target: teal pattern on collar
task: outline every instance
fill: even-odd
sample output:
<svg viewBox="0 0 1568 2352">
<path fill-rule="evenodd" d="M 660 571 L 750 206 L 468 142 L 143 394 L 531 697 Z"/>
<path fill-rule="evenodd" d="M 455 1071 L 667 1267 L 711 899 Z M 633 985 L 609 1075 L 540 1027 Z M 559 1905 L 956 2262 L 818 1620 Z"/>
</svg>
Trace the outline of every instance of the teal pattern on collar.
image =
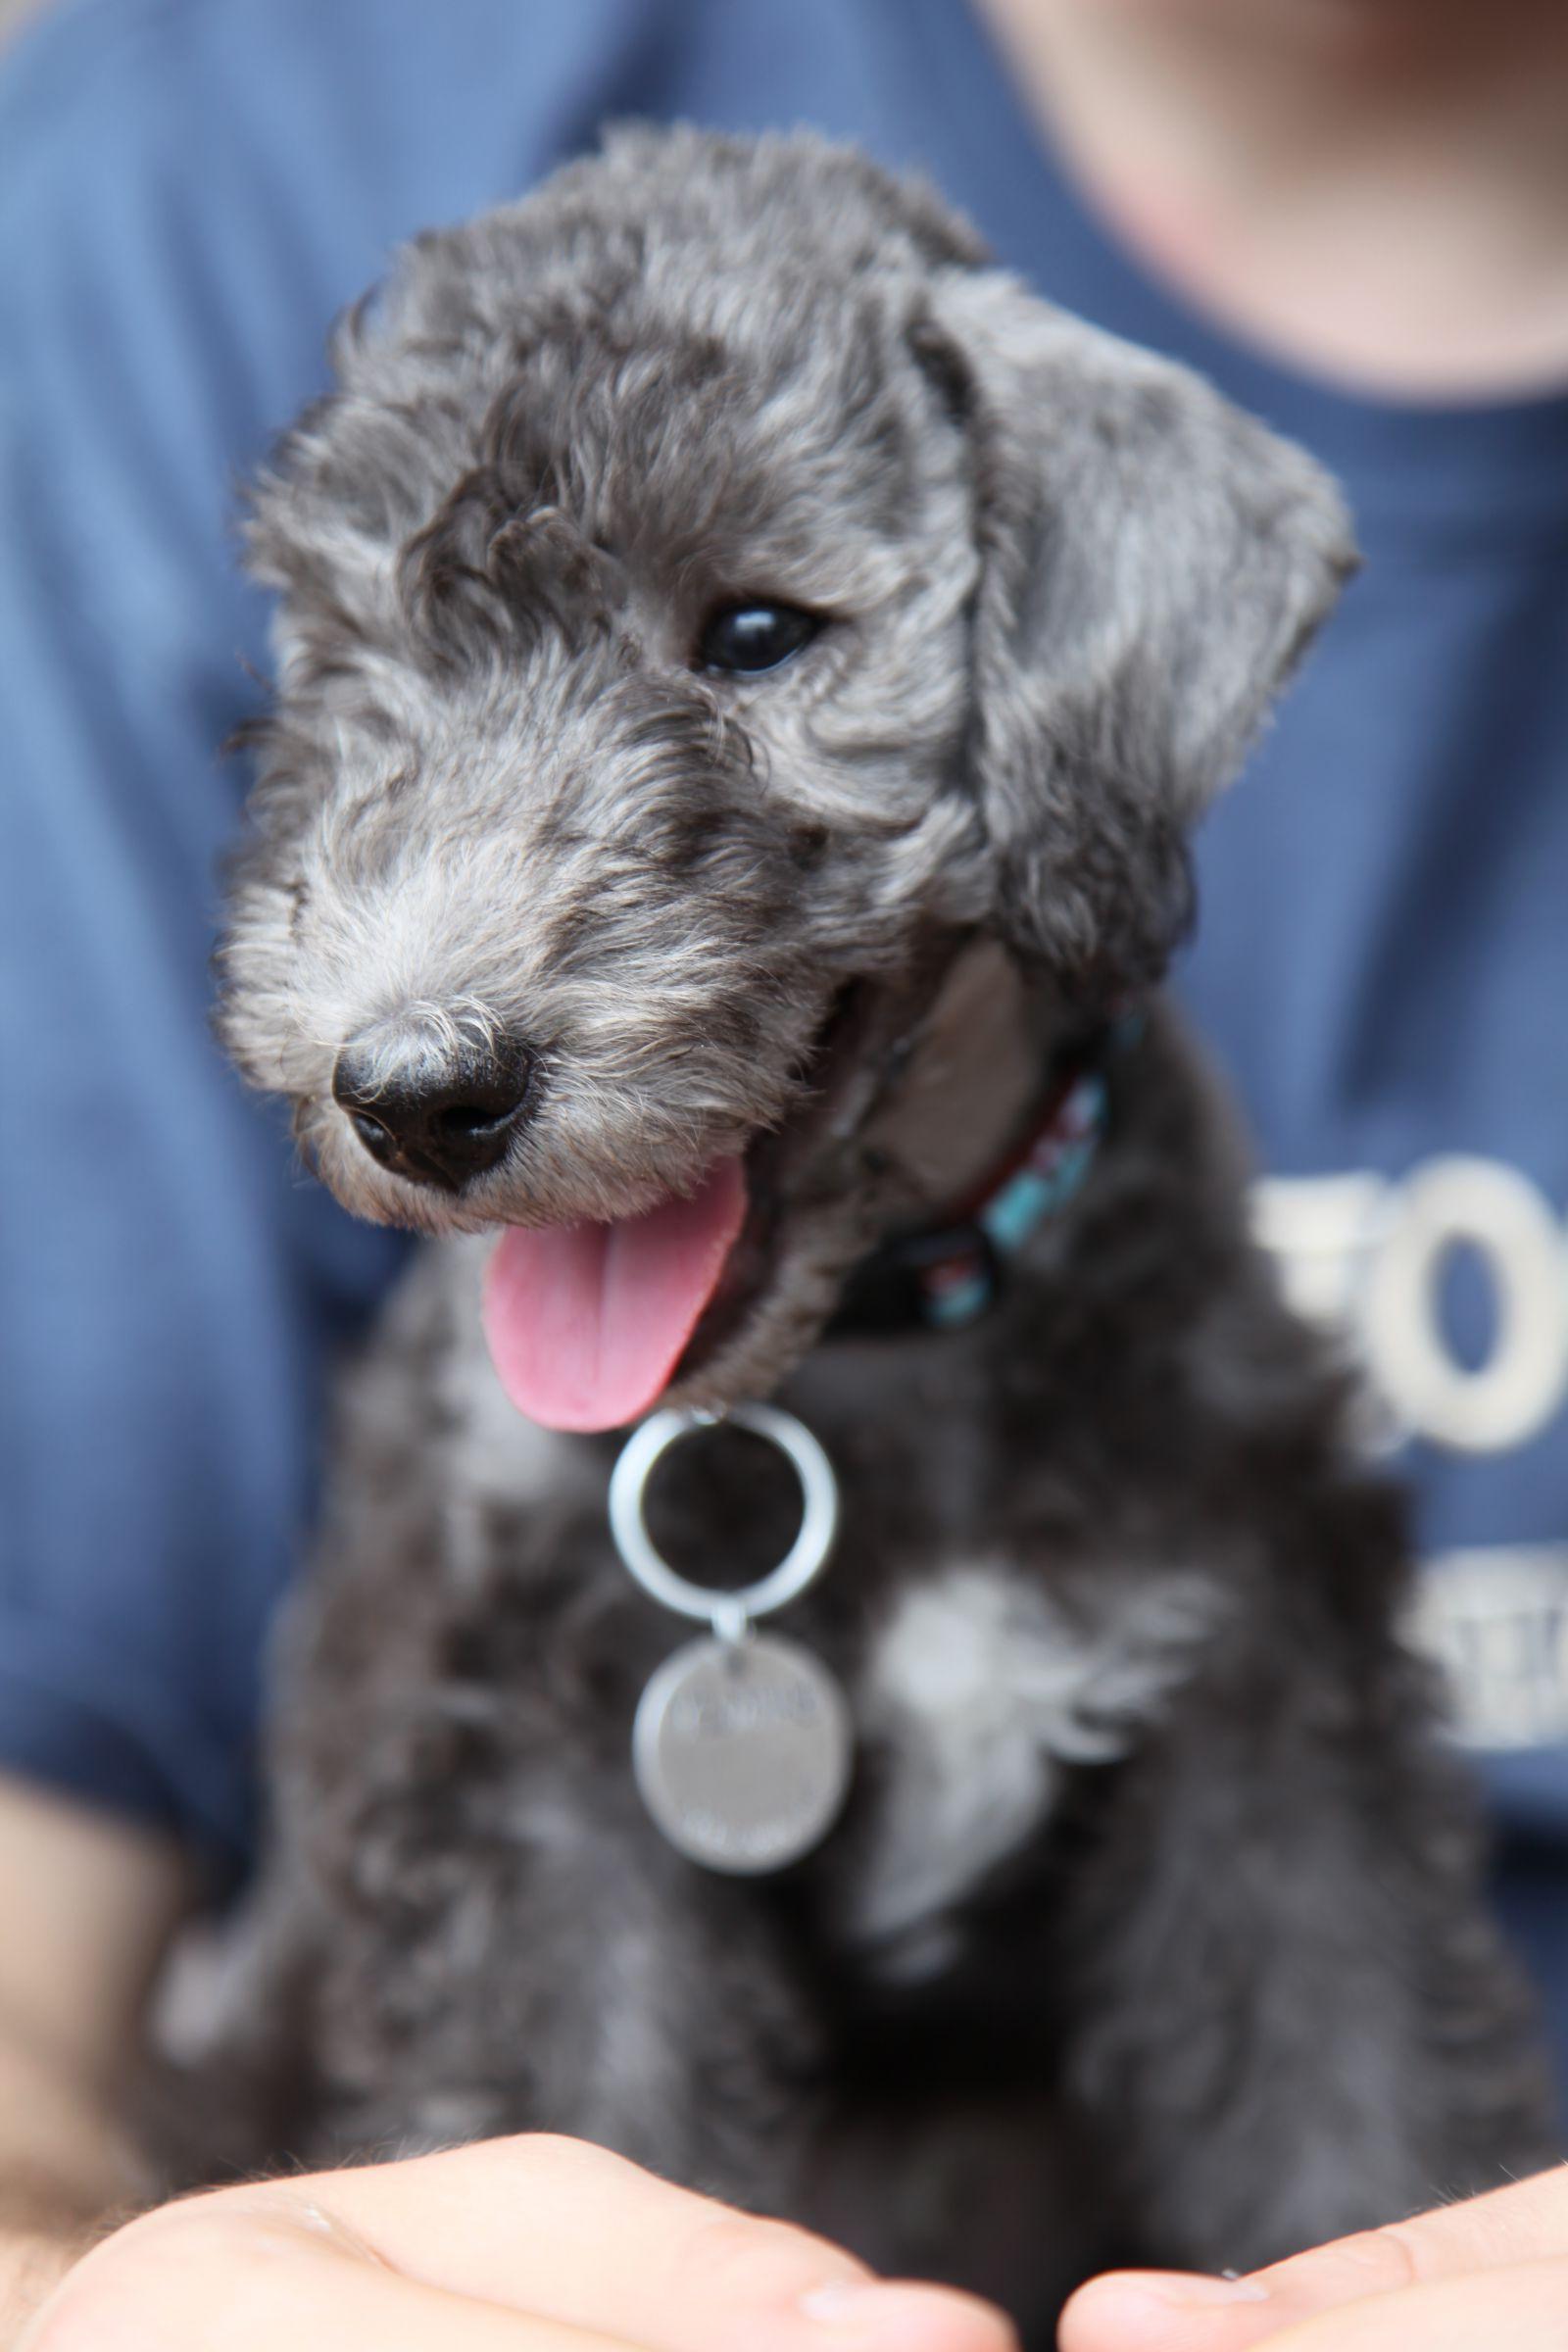
<svg viewBox="0 0 1568 2352">
<path fill-rule="evenodd" d="M 995 1182 L 948 1225 L 893 1237 L 858 1269 L 829 1332 L 842 1336 L 921 1328 L 946 1331 L 959 1330 L 979 1319 L 996 1302 L 1007 1264 L 1044 1223 L 1061 1214 L 1080 1193 L 1091 1171 L 1111 1112 L 1106 1061 L 1135 1044 L 1143 1029 L 1142 1015 L 1128 1014 L 1114 1022 L 1066 1065 L 1035 1132 Z"/>
<path fill-rule="evenodd" d="M 979 1211 L 977 1221 L 1001 1253 L 1014 1255 L 1041 1223 L 1064 1209 L 1082 1187 L 1091 1167 L 1108 1114 L 1108 1092 L 1103 1074 L 1097 1070 L 1080 1075 L 1053 1120 L 1032 1147 L 1025 1163 Z"/>
</svg>

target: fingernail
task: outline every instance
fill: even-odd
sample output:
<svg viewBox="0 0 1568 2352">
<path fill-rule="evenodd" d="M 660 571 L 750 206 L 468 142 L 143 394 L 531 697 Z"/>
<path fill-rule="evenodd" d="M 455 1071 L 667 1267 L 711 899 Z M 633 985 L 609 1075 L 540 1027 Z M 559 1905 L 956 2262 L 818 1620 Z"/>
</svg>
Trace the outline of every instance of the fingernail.
<svg viewBox="0 0 1568 2352">
<path fill-rule="evenodd" d="M 834 2331 L 843 2352 L 866 2352 L 869 2347 L 896 2346 L 899 2352 L 1019 2352 L 1014 2331 L 1001 2311 L 967 2294 L 927 2281 L 849 2278 L 824 2282 L 800 2296 L 797 2308 L 811 2321 Z"/>
<path fill-rule="evenodd" d="M 884 2292 L 882 2282 L 877 2280 L 835 2280 L 810 2289 L 800 2298 L 800 2309 L 809 2318 L 833 2325 L 855 2322 L 865 2314 L 873 2300 Z"/>
<path fill-rule="evenodd" d="M 1262 2302 L 1269 2298 L 1269 2287 L 1254 2278 L 1173 2273 L 1140 2273 L 1113 2274 L 1094 2282 L 1096 2293 L 1112 2294 L 1167 2308 L 1188 2309 Z"/>
</svg>

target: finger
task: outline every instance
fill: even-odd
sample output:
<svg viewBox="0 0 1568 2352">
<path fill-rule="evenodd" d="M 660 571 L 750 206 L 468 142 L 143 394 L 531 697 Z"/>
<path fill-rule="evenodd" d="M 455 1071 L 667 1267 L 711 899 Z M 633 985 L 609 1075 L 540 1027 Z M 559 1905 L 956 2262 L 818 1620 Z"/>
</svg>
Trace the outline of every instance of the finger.
<svg viewBox="0 0 1568 2352">
<path fill-rule="evenodd" d="M 1059 2337 L 1062 2352 L 1250 2352 L 1297 2319 L 1378 2295 L 1568 2253 L 1568 2167 L 1558 2166 L 1519 2183 L 1388 2227 L 1343 2238 L 1235 2281 L 1160 2274 L 1112 2274 L 1089 2283 L 1066 2308 Z"/>
<path fill-rule="evenodd" d="M 389 2263 L 423 2281 L 627 2339 L 656 2352 L 731 2352 L 743 2329 L 751 2352 L 1012 2352 L 1012 2330 L 991 2307 L 948 2289 L 875 2281 L 852 2255 L 806 2231 L 742 2214 L 666 2182 L 588 2143 L 530 2134 L 395 2164 L 316 2177 L 255 2193 L 312 2200 L 349 2225 Z"/>
<path fill-rule="evenodd" d="M 1559 2165 L 1522 2181 L 1317 2248 L 1253 2275 L 1273 2294 L 1308 2310 L 1394 2289 L 1509 2265 L 1525 2264 L 1568 2254 L 1568 2166 Z"/>
<path fill-rule="evenodd" d="M 1297 2315 L 1274 2305 L 1262 2283 L 1184 2275 L 1128 2272 L 1102 2275 L 1078 2290 L 1066 2305 L 1059 2324 L 1058 2352 L 1249 2352 L 1272 2338 Z"/>
<path fill-rule="evenodd" d="M 160 2352 L 343 2352 L 344 2345 L 375 2346 L 375 2352 L 635 2352 L 615 2339 L 431 2286 L 392 2271 L 329 2222 L 288 2212 L 222 2209 L 217 2199 L 203 2209 L 180 2208 L 134 2225 L 83 2261 L 24 2331 L 16 2352 L 106 2352 L 106 2346 L 157 2345 Z"/>
<path fill-rule="evenodd" d="M 1568 2344 L 1568 2258 L 1559 2257 L 1448 2278 L 1322 2311 L 1262 2340 L 1271 2352 L 1559 2352 Z"/>
</svg>

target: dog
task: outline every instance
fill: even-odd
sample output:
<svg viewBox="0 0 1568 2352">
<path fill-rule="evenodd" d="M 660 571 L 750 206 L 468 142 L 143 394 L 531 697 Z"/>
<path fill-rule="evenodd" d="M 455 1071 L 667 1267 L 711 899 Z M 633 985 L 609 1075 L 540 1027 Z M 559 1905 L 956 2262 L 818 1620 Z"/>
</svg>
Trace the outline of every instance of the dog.
<svg viewBox="0 0 1568 2352">
<path fill-rule="evenodd" d="M 933 193 L 806 134 L 754 140 L 629 127 L 521 202 L 415 243 L 335 338 L 336 388 L 289 433 L 253 502 L 251 563 L 279 596 L 278 673 L 220 956 L 222 1034 L 250 1080 L 288 1099 L 307 1159 L 350 1210 L 429 1237 L 345 1394 L 323 1530 L 279 1653 L 270 1829 L 226 2016 L 189 2088 L 190 2170 L 339 2160 L 532 2127 L 584 2134 L 686 2181 L 833 2230 L 875 2262 L 997 2294 L 1038 2333 L 1073 2280 L 1107 2261 L 1248 2267 L 1545 2160 L 1551 2132 L 1521 1999 L 1482 1914 L 1471 1811 L 1441 1745 L 1430 1679 L 1397 1638 L 1408 1570 L 1399 1497 L 1355 1455 L 1346 1373 L 1287 1310 L 1247 1228 L 1245 1154 L 1222 1098 L 1157 990 L 1190 914 L 1189 830 L 1241 758 L 1352 564 L 1348 520 L 1323 473 L 1184 370 L 1100 334 L 1025 292 Z M 683 1629 L 627 1572 L 606 1520 L 618 1430 L 682 1406 L 718 1424 L 666 1455 L 643 1512 L 666 1561 L 722 1594 L 765 1576 L 793 1543 L 800 1503 L 770 1447 L 723 1415 L 769 1396 L 822 1445 L 843 1492 L 837 1552 L 776 1628 L 839 1686 L 855 1752 L 848 1797 L 812 1847 L 777 1868 L 705 1868 L 644 1806 L 629 1754 L 633 1719 Z"/>
</svg>

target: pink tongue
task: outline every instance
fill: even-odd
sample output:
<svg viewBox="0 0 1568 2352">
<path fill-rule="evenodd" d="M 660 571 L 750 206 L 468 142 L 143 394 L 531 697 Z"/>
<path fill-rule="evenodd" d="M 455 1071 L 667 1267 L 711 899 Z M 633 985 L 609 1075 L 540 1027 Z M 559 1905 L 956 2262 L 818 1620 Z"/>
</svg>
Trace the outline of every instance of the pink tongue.
<svg viewBox="0 0 1568 2352">
<path fill-rule="evenodd" d="M 617 1427 L 640 1416 L 660 1396 L 713 1291 L 747 1213 L 746 1188 L 738 1159 L 716 1165 L 692 1200 L 673 1200 L 639 1217 L 609 1224 L 506 1230 L 489 1262 L 484 1283 L 483 1324 L 492 1358 L 508 1396 L 520 1412 L 540 1424 L 561 1430 L 595 1431 Z"/>
</svg>

